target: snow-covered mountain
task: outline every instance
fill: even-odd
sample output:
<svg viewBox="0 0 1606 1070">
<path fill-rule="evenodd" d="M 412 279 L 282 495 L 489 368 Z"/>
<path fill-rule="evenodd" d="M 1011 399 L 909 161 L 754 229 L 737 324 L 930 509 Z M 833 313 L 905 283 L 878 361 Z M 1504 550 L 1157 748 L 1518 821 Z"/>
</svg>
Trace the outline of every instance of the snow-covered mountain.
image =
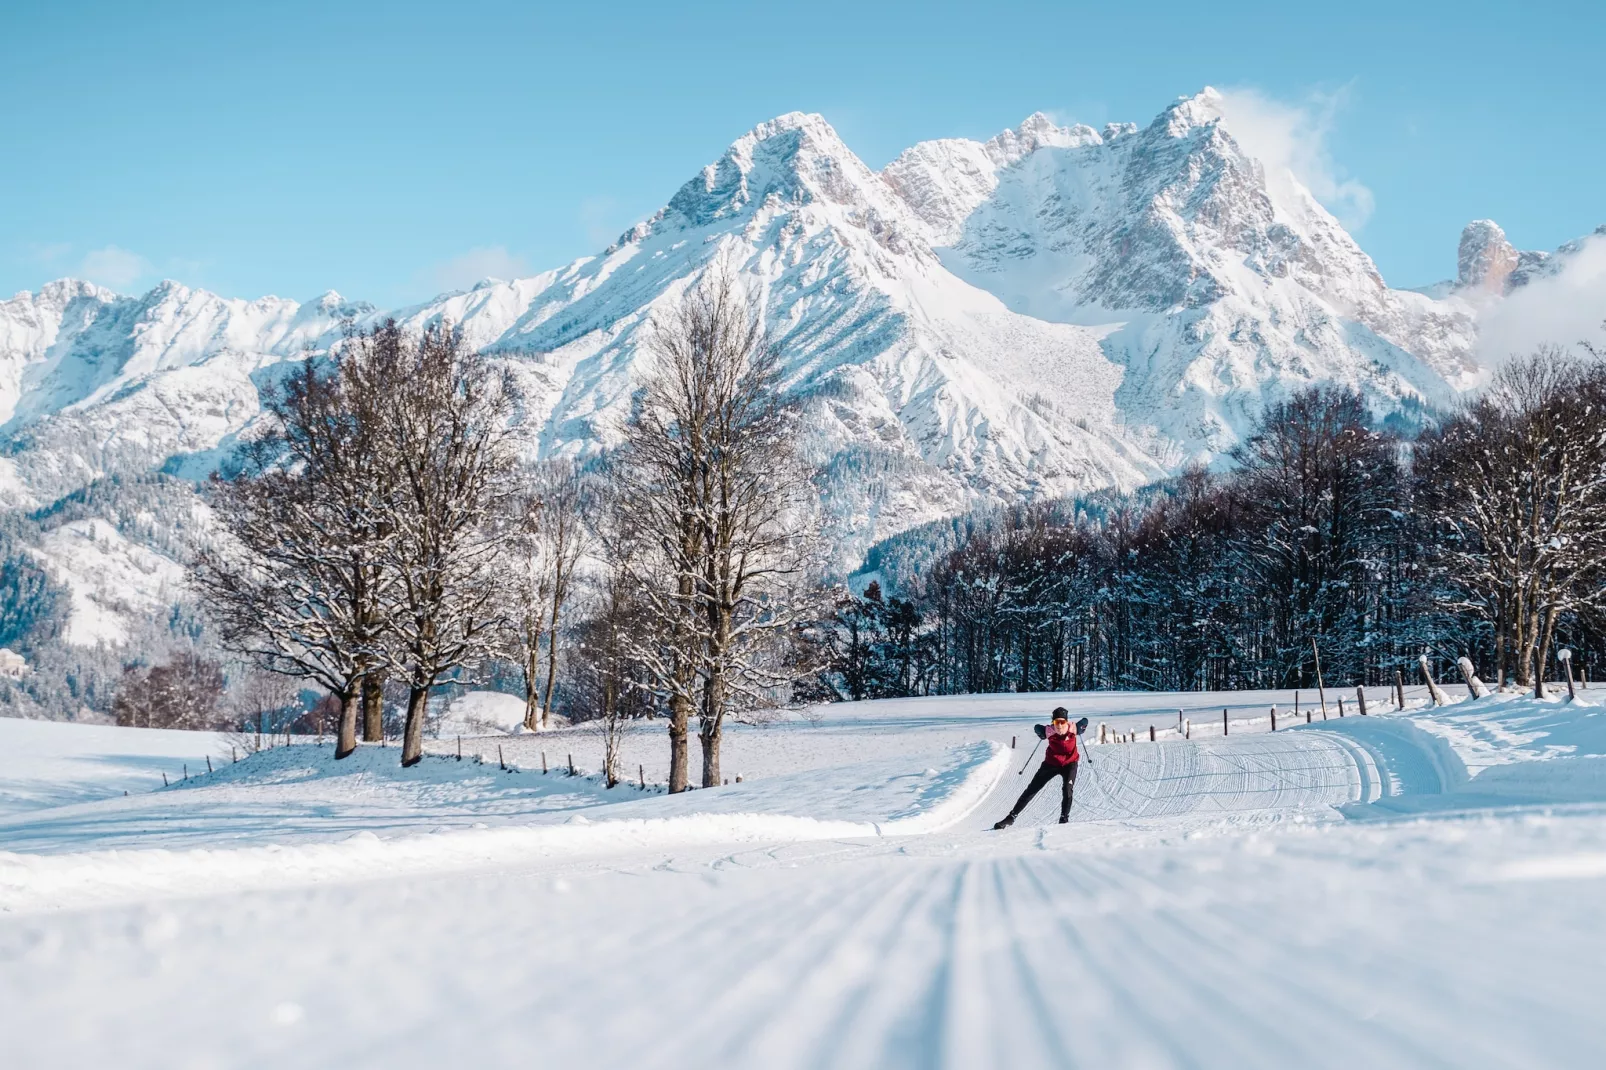
<svg viewBox="0 0 1606 1070">
<path fill-rule="evenodd" d="M 806 399 L 810 450 L 846 561 L 872 540 L 979 503 L 1137 485 L 1232 447 L 1268 400 L 1311 382 L 1339 382 L 1364 390 L 1381 417 L 1443 403 L 1481 380 L 1475 353 L 1479 310 L 1556 259 L 1516 253 L 1492 223 L 1474 223 L 1462 240 L 1458 282 L 1421 292 L 1393 290 L 1339 223 L 1288 173 L 1269 173 L 1234 141 L 1219 95 L 1210 89 L 1171 106 L 1148 126 L 1060 127 L 1040 114 L 986 142 L 943 140 L 917 144 L 879 173 L 862 163 L 821 116 L 791 113 L 755 127 L 607 250 L 530 279 L 496 281 L 388 313 L 329 294 L 311 302 L 229 300 L 169 282 L 136 299 L 68 279 L 0 303 L 0 506 L 40 508 L 107 475 L 157 471 L 203 476 L 259 414 L 259 386 L 282 365 L 328 347 L 346 319 L 366 323 L 388 314 L 412 328 L 447 319 L 518 371 L 529 399 L 523 417 L 531 453 L 589 455 L 613 443 L 642 364 L 644 327 L 716 261 L 738 271 L 765 303 L 770 326 L 788 357 L 788 383 Z"/>
</svg>

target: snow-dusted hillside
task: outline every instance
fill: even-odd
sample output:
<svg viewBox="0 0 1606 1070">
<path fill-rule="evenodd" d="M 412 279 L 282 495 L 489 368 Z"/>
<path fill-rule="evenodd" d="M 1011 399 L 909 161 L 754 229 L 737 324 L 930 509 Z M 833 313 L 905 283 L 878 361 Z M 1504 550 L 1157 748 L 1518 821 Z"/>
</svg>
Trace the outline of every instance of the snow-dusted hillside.
<svg viewBox="0 0 1606 1070">
<path fill-rule="evenodd" d="M 792 113 L 755 127 L 607 250 L 530 279 L 495 281 L 388 314 L 330 293 L 312 302 L 231 300 L 169 282 L 136 299 L 68 279 L 0 303 L 0 507 L 42 508 L 104 476 L 162 471 L 193 478 L 208 474 L 260 414 L 260 386 L 287 362 L 328 348 L 348 318 L 364 324 L 390 314 L 412 328 L 447 319 L 516 369 L 528 399 L 522 416 L 532 455 L 591 455 L 613 443 L 642 363 L 644 327 L 716 261 L 740 273 L 765 302 L 769 323 L 788 357 L 788 383 L 807 400 L 810 451 L 846 563 L 873 540 L 983 502 L 1140 486 L 1191 459 L 1230 449 L 1267 401 L 1310 382 L 1340 382 L 1364 390 L 1381 417 L 1443 403 L 1479 381 L 1478 324 L 1520 282 L 1557 274 L 1578 246 L 1548 256 L 1515 252 L 1493 224 L 1476 222 L 1462 241 L 1460 280 L 1421 292 L 1393 290 L 1342 227 L 1291 174 L 1265 169 L 1234 141 L 1218 94 L 1208 89 L 1169 108 L 1148 126 L 1059 127 L 1040 114 L 984 143 L 953 139 L 916 145 L 878 174 L 856 157 L 821 116 Z M 48 545 L 37 551 L 62 576 L 72 567 Z"/>
</svg>

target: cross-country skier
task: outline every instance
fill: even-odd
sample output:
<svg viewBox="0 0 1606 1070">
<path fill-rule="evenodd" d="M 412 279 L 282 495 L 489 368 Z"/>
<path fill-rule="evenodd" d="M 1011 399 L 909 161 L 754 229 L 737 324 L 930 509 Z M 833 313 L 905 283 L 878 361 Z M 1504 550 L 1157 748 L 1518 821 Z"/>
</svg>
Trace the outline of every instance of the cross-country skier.
<svg viewBox="0 0 1606 1070">
<path fill-rule="evenodd" d="M 1069 721 L 1067 709 L 1060 707 L 1053 711 L 1051 725 L 1034 725 L 1035 733 L 1048 744 L 1044 760 L 1008 815 L 995 824 L 994 829 L 1007 829 L 1041 789 L 1056 776 L 1062 778 L 1062 796 L 1059 823 L 1067 823 L 1072 805 L 1074 785 L 1080 756 L 1077 736 L 1086 730 L 1088 723 L 1087 717 L 1079 719 L 1073 728 Z"/>
</svg>

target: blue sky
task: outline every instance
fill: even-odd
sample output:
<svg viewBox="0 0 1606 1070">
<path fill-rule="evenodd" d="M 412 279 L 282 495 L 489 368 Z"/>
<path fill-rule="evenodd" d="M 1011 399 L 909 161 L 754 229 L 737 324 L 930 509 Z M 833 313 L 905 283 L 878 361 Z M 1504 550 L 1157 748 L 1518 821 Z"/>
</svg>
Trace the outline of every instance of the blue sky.
<svg viewBox="0 0 1606 1070">
<path fill-rule="evenodd" d="M 166 276 L 233 296 L 309 297 L 330 288 L 386 306 L 422 298 L 478 275 L 538 271 L 600 249 L 758 121 L 794 109 L 822 112 L 869 165 L 878 167 L 914 141 L 941 136 L 986 137 L 1040 109 L 1065 122 L 1148 121 L 1175 97 L 1212 85 L 1249 91 L 1301 131 L 1301 156 L 1322 173 L 1361 243 L 1393 285 L 1420 285 L 1452 274 L 1459 229 L 1473 217 L 1496 218 L 1521 248 L 1550 248 L 1606 222 L 1606 3 L 1580 3 L 1116 4 L 827 2 L 798 4 L 271 3 L 83 4 L 61 1 L 8 11 L 0 41 L 0 100 L 5 101 L 0 183 L 0 294 L 72 274 L 137 291 Z"/>
</svg>

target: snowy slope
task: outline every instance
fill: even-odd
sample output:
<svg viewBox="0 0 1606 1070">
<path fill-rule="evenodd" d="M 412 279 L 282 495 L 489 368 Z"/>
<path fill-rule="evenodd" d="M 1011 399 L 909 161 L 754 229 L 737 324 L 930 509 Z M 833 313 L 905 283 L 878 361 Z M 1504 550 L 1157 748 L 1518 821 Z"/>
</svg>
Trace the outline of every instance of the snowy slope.
<svg viewBox="0 0 1606 1070">
<path fill-rule="evenodd" d="M 163 775 L 176 782 L 187 772 L 203 773 L 207 759 L 220 762 L 230 753 L 228 741 L 221 734 L 0 718 L 0 820 L 24 813 L 121 796 L 125 791 L 143 796 L 159 786 Z"/>
<path fill-rule="evenodd" d="M 0 856 L 0 1010 L 12 1058 L 21 1065 L 170 1065 L 175 1049 L 196 1065 L 433 1066 L 473 1056 L 478 1065 L 527 1066 L 532 1052 L 561 1065 L 849 1067 L 1010 1066 L 1583 1066 L 1606 1039 L 1595 1003 L 1606 934 L 1597 905 L 1606 877 L 1606 750 L 1598 706 L 1511 696 L 1432 709 L 1414 688 L 1406 712 L 1392 711 L 1379 688 L 1370 715 L 1269 730 L 1268 705 L 1292 706 L 1290 693 L 1068 696 L 1076 711 L 1121 732 L 1167 722 L 1186 703 L 1194 738 L 1088 746 L 1070 825 L 1053 825 L 1054 800 L 1041 796 L 1008 833 L 983 831 L 1019 791 L 1018 760 L 983 777 L 989 748 L 947 746 L 959 734 L 1023 735 L 1060 696 L 1014 695 L 841 704 L 818 718 L 741 730 L 753 766 L 775 770 L 739 787 L 615 803 L 595 783 L 441 759 L 404 773 L 379 749 L 331 778 L 310 746 L 274 751 L 181 787 L 13 817 L 0 830 L 14 853 Z M 1413 778 L 1412 768 L 1466 783 L 1522 768 L 1529 793 L 1494 794 Z M 866 817 L 938 814 L 929 831 L 867 827 Z M 1572 784 L 1566 808 L 1532 797 L 1546 778 Z M 1381 807 L 1411 798 L 1438 799 L 1429 820 Z M 1231 734 L 1218 733 L 1221 707 L 1231 706 Z"/>
</svg>

